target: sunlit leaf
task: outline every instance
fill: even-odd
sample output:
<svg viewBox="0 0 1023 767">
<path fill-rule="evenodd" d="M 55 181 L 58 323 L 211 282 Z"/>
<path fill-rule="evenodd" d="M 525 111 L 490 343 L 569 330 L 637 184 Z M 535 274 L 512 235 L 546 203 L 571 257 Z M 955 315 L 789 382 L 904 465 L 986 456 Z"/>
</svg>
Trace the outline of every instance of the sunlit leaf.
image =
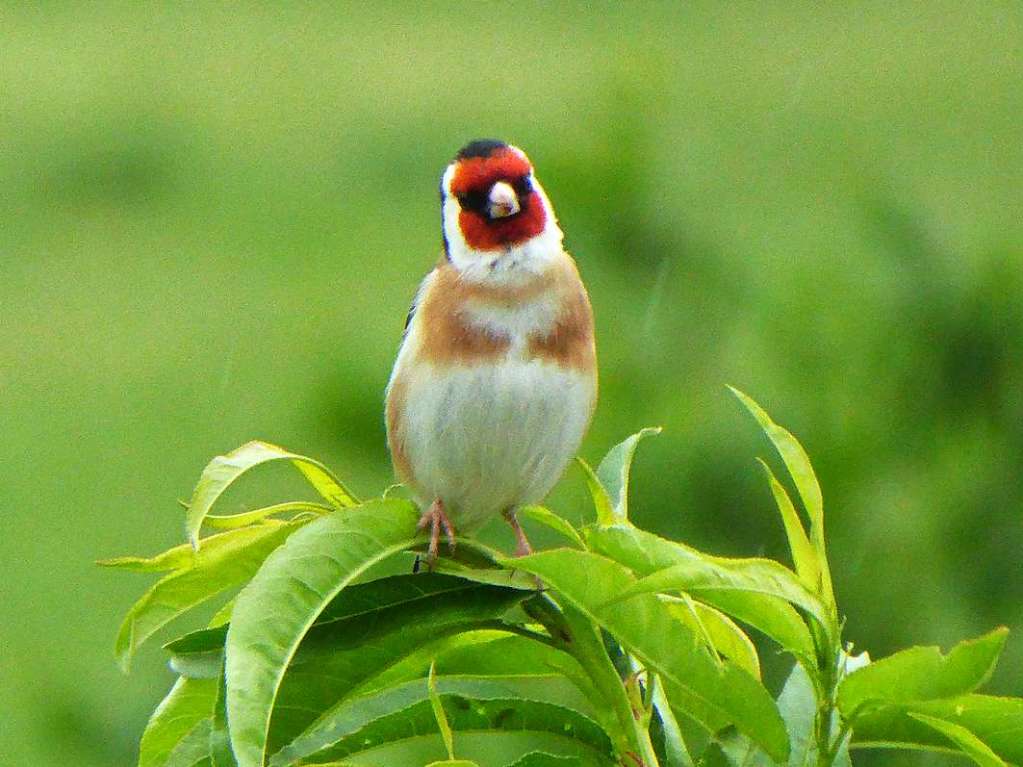
<svg viewBox="0 0 1023 767">
<path fill-rule="evenodd" d="M 822 493 L 819 483 L 806 451 L 794 436 L 787 430 L 774 422 L 766 411 L 748 395 L 733 387 L 729 388 L 757 421 L 780 455 L 794 483 L 811 521 L 810 539 L 817 553 L 823 591 L 822 596 L 828 604 L 833 604 L 834 600 L 826 552 Z"/>
<path fill-rule="evenodd" d="M 170 549 L 150 558 L 127 556 L 98 560 L 96 564 L 103 567 L 128 570 L 138 572 L 166 572 L 190 567 L 194 558 L 194 551 L 190 545 L 185 544 Z"/>
<path fill-rule="evenodd" d="M 265 442 L 253 441 L 214 459 L 206 466 L 194 491 L 186 513 L 186 534 L 193 547 L 198 548 L 200 544 L 198 534 L 213 505 L 234 481 L 254 467 L 274 461 L 286 460 L 292 462 L 324 497 L 337 508 L 351 507 L 357 502 L 339 480 L 324 466 L 313 459 L 290 452 Z"/>
<path fill-rule="evenodd" d="M 196 680 L 179 678 L 168 694 L 151 715 L 140 742 L 138 767 L 167 767 L 173 759 L 179 762 L 184 761 L 189 754 L 206 753 L 218 682 L 214 680 Z"/>
<path fill-rule="evenodd" d="M 436 687 L 435 666 L 431 665 L 428 678 L 428 696 L 431 704 L 431 708 L 450 760 L 455 758 L 454 751 L 453 734 Z"/>
<path fill-rule="evenodd" d="M 121 666 L 126 670 L 136 649 L 157 630 L 176 617 L 222 592 L 245 582 L 253 576 L 267 556 L 300 527 L 300 522 L 286 523 L 268 520 L 259 525 L 223 533 L 208 539 L 208 546 L 196 553 L 190 567 L 172 572 L 153 585 L 130 609 L 121 625 L 115 644 L 115 653 Z"/>
<path fill-rule="evenodd" d="M 827 625 L 827 614 L 824 606 L 798 579 L 795 575 L 776 562 L 765 559 L 727 559 L 710 557 L 705 555 L 693 555 L 688 560 L 654 572 L 614 596 L 615 601 L 625 600 L 642 593 L 684 592 L 701 599 L 706 592 L 738 591 L 783 599 L 808 612 L 823 625 Z"/>
<path fill-rule="evenodd" d="M 542 506 L 531 505 L 520 508 L 517 512 L 518 517 L 532 520 L 553 530 L 572 542 L 578 548 L 585 548 L 585 544 L 577 531 L 568 521 L 550 510 Z"/>
<path fill-rule="evenodd" d="M 628 492 L 631 467 L 638 444 L 645 437 L 660 434 L 661 427 L 645 428 L 629 437 L 609 450 L 599 465 L 595 473 L 597 479 L 606 492 L 613 511 L 613 522 L 623 522 L 628 520 Z"/>
<path fill-rule="evenodd" d="M 229 515 L 219 515 L 207 514 L 203 522 L 211 527 L 223 529 L 232 529 L 249 525 L 266 518 L 280 514 L 291 514 L 305 512 L 316 514 L 322 514 L 331 511 L 332 507 L 322 504 L 302 501 L 281 503 L 245 512 Z"/>
<path fill-rule="evenodd" d="M 938 647 L 914 647 L 876 661 L 848 675 L 839 685 L 837 699 L 838 705 L 844 716 L 853 720 L 869 704 L 906 703 L 952 697 L 972 692 L 989 678 L 1007 637 L 1008 630 L 1002 627 L 976 639 L 961 642 L 943 656 Z"/>
<path fill-rule="evenodd" d="M 271 715 L 283 675 L 306 631 L 335 596 L 375 564 L 415 544 L 419 511 L 409 501 L 373 501 L 359 508 L 324 516 L 309 523 L 271 556 L 237 598 L 227 638 L 227 708 L 233 749 L 240 767 L 261 767 L 264 758 Z"/>
<path fill-rule="evenodd" d="M 781 516 L 797 573 L 807 587 L 819 594 L 823 592 L 823 585 L 821 581 L 821 573 L 818 555 L 810 542 L 786 489 L 776 478 L 767 463 L 758 459 L 766 475 Z"/>
<path fill-rule="evenodd" d="M 609 525 L 614 524 L 614 507 L 611 498 L 594 471 L 584 459 L 578 457 L 577 462 L 583 470 L 589 491 L 594 504 L 598 525 Z"/>
<path fill-rule="evenodd" d="M 508 565 L 518 567 L 539 576 L 558 597 L 566 600 L 611 634 L 646 667 L 656 673 L 664 685 L 671 701 L 716 730 L 722 719 L 731 722 L 765 748 L 775 759 L 787 758 L 788 745 L 783 723 L 771 697 L 757 680 L 731 663 L 716 665 L 690 630 L 674 618 L 668 609 L 654 594 L 639 594 L 628 601 L 606 604 L 605 595 L 624 592 L 635 583 L 634 577 L 617 562 L 590 553 L 567 549 L 557 549 L 507 561 Z"/>
<path fill-rule="evenodd" d="M 783 598 L 751 592 L 707 589 L 700 592 L 699 599 L 711 605 L 732 617 L 761 631 L 806 663 L 814 667 L 814 644 L 808 628 L 795 610 Z M 674 566 L 687 563 L 705 555 L 691 548 L 630 526 L 617 525 L 612 527 L 586 529 L 586 542 L 591 549 L 624 565 L 641 578 Z"/>
<path fill-rule="evenodd" d="M 759 659 L 755 646 L 746 634 L 730 618 L 714 608 L 708 605 L 686 598 L 670 600 L 668 606 L 674 616 L 689 627 L 698 636 L 703 637 L 716 654 L 725 656 L 756 678 L 760 679 L 760 666 Z"/>
<path fill-rule="evenodd" d="M 954 743 L 980 767 L 1006 767 L 1006 763 L 971 731 L 961 725 L 938 718 L 910 712 L 909 716 L 939 732 Z"/>
</svg>

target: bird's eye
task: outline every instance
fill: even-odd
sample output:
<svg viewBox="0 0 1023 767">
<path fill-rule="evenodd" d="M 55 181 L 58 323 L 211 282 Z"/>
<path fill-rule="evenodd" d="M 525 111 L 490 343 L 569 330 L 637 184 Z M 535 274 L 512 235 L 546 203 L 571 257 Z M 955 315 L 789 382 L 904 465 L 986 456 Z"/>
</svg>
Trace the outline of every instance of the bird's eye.
<svg viewBox="0 0 1023 767">
<path fill-rule="evenodd" d="M 487 204 L 487 193 L 480 191 L 471 191 L 457 195 L 458 202 L 463 209 L 480 213 L 485 211 Z"/>
<path fill-rule="evenodd" d="M 531 178 L 528 174 L 519 177 L 513 181 L 512 185 L 516 192 L 520 197 L 524 197 L 532 192 L 532 185 Z"/>
</svg>

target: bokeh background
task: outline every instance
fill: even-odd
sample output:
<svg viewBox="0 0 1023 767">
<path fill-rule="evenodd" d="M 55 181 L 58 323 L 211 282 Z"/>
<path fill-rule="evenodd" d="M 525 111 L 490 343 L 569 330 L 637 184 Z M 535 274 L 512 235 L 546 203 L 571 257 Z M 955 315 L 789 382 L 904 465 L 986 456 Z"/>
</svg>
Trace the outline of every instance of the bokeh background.
<svg viewBox="0 0 1023 767">
<path fill-rule="evenodd" d="M 141 653 L 130 677 L 118 673 L 110 653 L 117 623 L 148 579 L 97 569 L 97 557 L 157 551 L 183 539 L 180 507 L 209 457 L 258 437 L 325 459 L 363 495 L 379 493 L 391 480 L 381 417 L 383 392 L 411 294 L 440 251 L 436 183 L 450 156 L 469 138 L 496 135 L 527 148 L 552 199 L 591 292 L 597 317 L 603 396 L 582 455 L 595 462 L 612 443 L 644 425 L 663 424 L 664 435 L 643 444 L 635 471 L 634 515 L 641 524 L 721 554 L 785 556 L 783 533 L 754 456 L 771 452 L 724 386 L 732 382 L 754 395 L 806 444 L 823 481 L 835 580 L 850 639 L 876 656 L 915 642 L 947 645 L 1004 623 L 1016 628 L 991 689 L 1023 694 L 1023 56 L 1023 7 L 1016 2 L 912 3 L 419 4 L 367 5 L 7 4 L 0 12 L 0 549 L 2 764 L 130 766 L 145 719 L 172 679 L 156 646 Z M 586 511 L 580 473 L 571 471 L 549 503 L 574 519 Z M 884 755 L 861 764 L 942 764 L 939 758 Z"/>
</svg>

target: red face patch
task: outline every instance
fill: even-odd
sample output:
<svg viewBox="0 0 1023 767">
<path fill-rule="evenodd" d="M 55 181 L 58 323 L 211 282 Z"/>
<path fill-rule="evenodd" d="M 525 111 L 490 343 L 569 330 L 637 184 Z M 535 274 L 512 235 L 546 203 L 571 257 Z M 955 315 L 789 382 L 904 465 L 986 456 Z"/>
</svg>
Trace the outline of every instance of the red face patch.
<svg viewBox="0 0 1023 767">
<path fill-rule="evenodd" d="M 467 245 L 478 250 L 494 250 L 526 241 L 543 231 L 546 221 L 546 212 L 541 198 L 530 187 L 525 193 L 519 192 L 520 213 L 504 218 L 491 219 L 484 212 L 463 206 L 459 216 L 459 224 Z M 467 196 L 487 198 L 492 186 L 499 181 L 505 181 L 518 190 L 521 185 L 516 182 L 532 173 L 528 162 L 517 153 L 509 149 L 501 149 L 486 157 L 474 157 L 460 160 L 451 183 L 451 193 L 461 199 Z"/>
</svg>

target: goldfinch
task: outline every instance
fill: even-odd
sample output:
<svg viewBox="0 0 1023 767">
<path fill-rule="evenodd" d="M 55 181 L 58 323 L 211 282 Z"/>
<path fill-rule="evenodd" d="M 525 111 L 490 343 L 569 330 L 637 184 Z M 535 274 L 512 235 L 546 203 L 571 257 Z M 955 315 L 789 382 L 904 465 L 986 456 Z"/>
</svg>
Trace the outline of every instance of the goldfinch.
<svg viewBox="0 0 1023 767">
<path fill-rule="evenodd" d="M 552 207 L 524 151 L 497 140 L 476 140 L 463 147 L 444 171 L 440 186 L 443 256 L 418 289 L 386 392 L 387 441 L 396 475 L 410 489 L 423 510 L 418 529 L 430 529 L 428 563 L 436 563 L 441 529 L 453 549 L 456 529 L 468 533 L 500 513 L 514 529 L 519 556 L 532 550 L 515 514 L 518 507 L 543 501 L 576 452 L 589 424 L 598 395 L 593 319 L 589 299 L 572 257 L 562 247 L 563 236 Z"/>
</svg>

